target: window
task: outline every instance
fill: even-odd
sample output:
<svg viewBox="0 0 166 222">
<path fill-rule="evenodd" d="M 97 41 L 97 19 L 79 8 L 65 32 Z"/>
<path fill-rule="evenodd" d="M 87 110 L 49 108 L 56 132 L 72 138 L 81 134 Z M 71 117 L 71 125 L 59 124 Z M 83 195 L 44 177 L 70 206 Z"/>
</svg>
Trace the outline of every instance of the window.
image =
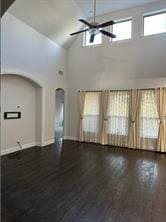
<svg viewBox="0 0 166 222">
<path fill-rule="evenodd" d="M 114 92 L 110 92 L 109 96 L 108 107 L 108 127 L 107 132 L 108 134 L 117 135 L 122 135 L 126 136 L 128 135 L 128 131 L 129 113 L 129 95 L 128 91 L 116 91 Z"/>
<path fill-rule="evenodd" d="M 141 92 L 141 96 L 140 113 L 140 136 L 143 138 L 151 138 L 156 139 L 158 138 L 159 124 L 159 120 L 157 108 L 155 95 L 155 91 L 153 90 L 145 90 Z"/>
<path fill-rule="evenodd" d="M 85 132 L 89 132 L 94 133 L 98 132 L 99 128 L 99 106 L 100 94 L 96 92 L 88 92 L 85 97 L 84 112 L 83 117 L 84 115 L 83 122 L 83 131 Z"/>
<path fill-rule="evenodd" d="M 158 13 L 154 13 L 150 15 L 146 15 L 143 17 L 144 27 L 144 36 L 146 36 L 156 34 L 162 33 L 166 32 L 166 12 L 162 12 Z"/>
<path fill-rule="evenodd" d="M 128 19 L 121 21 L 117 21 L 113 26 L 112 32 L 116 35 L 116 38 L 112 39 L 112 41 L 117 41 L 122 40 L 131 39 L 132 35 L 132 19 Z"/>
<path fill-rule="evenodd" d="M 102 38 L 101 33 L 99 33 L 96 35 L 95 36 L 94 40 L 91 44 L 90 41 L 90 35 L 88 31 L 87 30 L 84 34 L 83 42 L 83 46 L 88 46 L 97 45 L 102 43 Z"/>
</svg>

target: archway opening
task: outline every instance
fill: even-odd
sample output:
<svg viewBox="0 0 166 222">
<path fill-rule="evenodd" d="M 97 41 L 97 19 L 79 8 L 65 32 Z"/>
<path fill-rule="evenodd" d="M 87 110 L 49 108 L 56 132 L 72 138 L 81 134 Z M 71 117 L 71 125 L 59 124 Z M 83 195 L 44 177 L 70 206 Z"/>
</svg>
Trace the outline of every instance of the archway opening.
<svg viewBox="0 0 166 222">
<path fill-rule="evenodd" d="M 65 111 L 64 113 L 65 107 L 65 91 L 63 89 L 59 88 L 57 90 L 56 88 L 55 95 L 55 125 L 54 123 L 55 129 L 54 127 L 55 135 L 55 139 L 63 139 L 64 135 L 64 115 Z"/>
</svg>

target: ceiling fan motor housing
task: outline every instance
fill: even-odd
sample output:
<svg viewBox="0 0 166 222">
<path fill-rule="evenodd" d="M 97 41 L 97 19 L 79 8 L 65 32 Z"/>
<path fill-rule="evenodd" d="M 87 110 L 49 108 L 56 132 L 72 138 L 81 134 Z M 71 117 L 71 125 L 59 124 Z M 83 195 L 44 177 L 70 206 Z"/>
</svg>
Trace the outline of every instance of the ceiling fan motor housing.
<svg viewBox="0 0 166 222">
<path fill-rule="evenodd" d="M 100 33 L 100 29 L 98 28 L 92 28 L 89 30 L 89 34 L 92 35 L 96 35 Z"/>
<path fill-rule="evenodd" d="M 97 28 L 99 25 L 99 23 L 95 22 L 93 22 L 89 24 L 92 25 L 90 26 Z"/>
<path fill-rule="evenodd" d="M 95 22 L 92 22 L 91 24 L 90 22 L 91 28 L 89 31 L 89 34 L 92 35 L 98 35 L 96 34 L 100 33 L 101 28 L 99 28 L 99 23 Z"/>
</svg>

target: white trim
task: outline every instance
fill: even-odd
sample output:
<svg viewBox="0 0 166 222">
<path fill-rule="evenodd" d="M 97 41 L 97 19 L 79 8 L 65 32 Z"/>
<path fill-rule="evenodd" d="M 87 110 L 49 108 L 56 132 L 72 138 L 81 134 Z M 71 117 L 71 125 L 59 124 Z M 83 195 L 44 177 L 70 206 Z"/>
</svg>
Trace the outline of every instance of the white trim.
<svg viewBox="0 0 166 222">
<path fill-rule="evenodd" d="M 142 39 L 155 38 L 161 37 L 165 37 L 166 33 L 166 32 L 160 32 L 162 33 L 157 33 L 146 35 L 144 35 L 144 33 L 141 35 Z"/>
<path fill-rule="evenodd" d="M 42 93 L 41 98 L 41 130 L 40 128 L 41 134 L 41 142 L 39 143 L 43 144 L 44 142 L 45 127 L 45 114 L 44 116 L 45 112 L 45 88 L 42 88 L 42 92 L 40 93 Z"/>
<path fill-rule="evenodd" d="M 115 23 L 116 25 L 116 23 L 120 23 L 128 21 L 132 21 L 133 19 L 133 17 L 131 16 L 129 17 L 121 18 L 113 20 Z M 114 24 L 113 23 L 113 25 L 114 25 Z"/>
<path fill-rule="evenodd" d="M 1 150 L 1 155 L 4 155 L 18 151 L 20 151 L 20 150 L 19 146 L 14 146 L 16 147 L 12 147 L 7 149 Z M 30 143 L 22 145 L 22 148 L 25 149 L 36 146 L 38 144 L 35 142 L 31 142 L 33 143 Z"/>
<path fill-rule="evenodd" d="M 64 140 L 71 140 L 78 141 L 78 138 L 76 137 L 66 136 L 65 135 Z"/>
<path fill-rule="evenodd" d="M 142 22 L 141 26 L 142 24 L 141 37 L 145 38 L 152 37 L 156 36 L 159 37 L 166 34 L 166 32 L 155 33 L 147 35 L 145 35 L 144 30 L 144 21 L 146 20 L 143 20 L 147 17 L 158 15 L 165 13 L 166 13 L 166 8 L 164 9 L 163 9 L 155 11 L 149 12 L 142 14 Z"/>
<path fill-rule="evenodd" d="M 153 11 L 150 11 L 143 14 L 143 17 L 152 16 L 153 15 L 166 13 L 166 8 L 157 10 Z"/>
<path fill-rule="evenodd" d="M 43 147 L 54 143 L 55 141 L 54 139 L 50 139 L 50 140 L 45 141 L 42 143 L 38 142 L 34 142 L 22 145 L 23 150 L 26 149 L 36 146 Z M 19 146 L 14 146 L 16 147 L 12 147 L 7 149 L 1 150 L 1 155 L 4 155 L 18 151 L 20 151 L 20 150 Z"/>
<path fill-rule="evenodd" d="M 54 143 L 55 141 L 55 139 L 51 139 L 46 141 L 45 141 L 42 143 L 38 144 L 38 146 L 43 147 Z"/>
<path fill-rule="evenodd" d="M 131 41 L 133 40 L 133 17 L 129 17 L 127 18 L 116 20 L 114 20 L 115 22 L 116 23 L 111 26 L 111 31 L 113 34 L 113 26 L 119 23 L 121 23 L 131 21 L 131 37 L 123 39 L 117 40 L 113 40 L 111 37 L 110 40 L 111 45 L 112 44 L 117 43 L 115 44 L 119 43 Z"/>
</svg>

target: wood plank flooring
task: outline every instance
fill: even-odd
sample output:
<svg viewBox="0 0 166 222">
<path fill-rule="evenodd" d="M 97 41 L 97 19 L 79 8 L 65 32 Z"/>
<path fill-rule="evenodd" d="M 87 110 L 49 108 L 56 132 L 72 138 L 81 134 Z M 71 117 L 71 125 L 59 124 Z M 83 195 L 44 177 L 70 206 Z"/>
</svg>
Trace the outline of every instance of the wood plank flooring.
<svg viewBox="0 0 166 222">
<path fill-rule="evenodd" d="M 7 155 L 2 157 L 2 222 L 166 222 L 166 155 L 153 152 L 134 150 L 84 143 L 80 143 L 72 141 L 66 141 L 62 143 L 59 141 L 54 144 L 43 148 L 34 147 L 23 151 L 22 154 L 15 159 L 13 154 Z"/>
</svg>

